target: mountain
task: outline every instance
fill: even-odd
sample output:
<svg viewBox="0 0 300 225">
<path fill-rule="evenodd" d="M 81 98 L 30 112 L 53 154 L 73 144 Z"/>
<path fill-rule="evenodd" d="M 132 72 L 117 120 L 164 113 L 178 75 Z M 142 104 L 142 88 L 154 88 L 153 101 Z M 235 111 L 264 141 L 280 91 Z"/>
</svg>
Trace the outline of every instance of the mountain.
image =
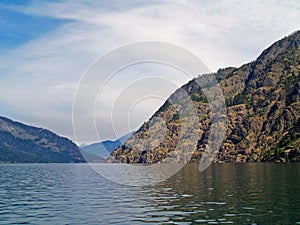
<svg viewBox="0 0 300 225">
<path fill-rule="evenodd" d="M 22 124 L 23 123 L 16 122 L 4 117 L 0 117 L 0 163 L 59 163 L 82 162 L 86 162 L 82 156 L 78 147 L 73 142 L 66 138 L 59 136 L 48 130 Z"/>
<path fill-rule="evenodd" d="M 195 78 L 171 95 L 165 103 L 130 139 L 111 154 L 109 161 L 128 163 L 154 163 L 162 161 L 171 155 L 176 156 L 181 130 L 184 126 L 185 119 L 178 117 L 181 109 L 177 110 L 173 103 L 182 90 L 188 93 L 197 111 L 198 119 L 195 124 L 198 137 L 196 150 L 191 157 L 194 162 L 200 160 L 209 144 L 208 138 L 212 135 L 215 141 L 222 136 L 218 133 L 210 133 L 212 118 L 224 118 L 224 123 L 226 127 L 226 132 L 224 140 L 219 140 L 221 146 L 213 157 L 215 162 L 288 161 L 300 161 L 300 78 L 299 74 L 300 68 L 300 30 L 278 41 L 262 52 L 257 59 L 238 68 L 233 67 L 222 69 L 213 74 L 217 79 L 224 95 L 227 111 L 218 115 L 211 111 L 207 101 L 207 97 L 203 93 L 203 89 L 199 88 L 198 83 L 208 82 L 206 91 L 214 88 L 217 85 L 210 82 L 212 74 L 204 75 Z M 160 135 L 159 126 L 153 126 L 158 117 L 165 122 L 166 132 Z M 150 133 L 158 134 L 158 138 L 148 142 Z M 188 146 L 189 143 L 184 142 L 180 144 Z M 216 95 L 216 99 L 220 97 Z"/>
<path fill-rule="evenodd" d="M 82 152 L 85 154 L 90 154 L 89 160 L 85 157 L 89 162 L 92 161 L 99 161 L 99 160 L 103 159 L 103 160 L 107 158 L 112 152 L 114 150 L 120 146 L 128 140 L 129 138 L 135 132 L 131 132 L 127 134 L 114 141 L 110 140 L 102 141 L 104 142 L 95 143 L 88 145 L 87 145 L 80 147 Z M 92 154 L 95 157 L 91 157 Z M 99 158 L 100 155 L 100 159 Z"/>
</svg>

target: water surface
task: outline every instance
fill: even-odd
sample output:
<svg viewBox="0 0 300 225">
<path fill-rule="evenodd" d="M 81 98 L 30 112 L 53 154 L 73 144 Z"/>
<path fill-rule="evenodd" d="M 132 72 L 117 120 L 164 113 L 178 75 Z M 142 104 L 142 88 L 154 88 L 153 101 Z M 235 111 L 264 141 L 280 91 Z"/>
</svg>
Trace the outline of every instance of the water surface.
<svg viewBox="0 0 300 225">
<path fill-rule="evenodd" d="M 252 163 L 250 164 L 218 164 L 212 165 L 203 172 L 199 172 L 196 164 L 188 165 L 176 175 L 160 184 L 150 187 L 133 187 L 121 185 L 108 181 L 97 174 L 86 164 L 0 164 L 0 224 L 254 224 L 300 224 L 300 164 L 295 163 L 285 164 L 272 164 Z"/>
</svg>

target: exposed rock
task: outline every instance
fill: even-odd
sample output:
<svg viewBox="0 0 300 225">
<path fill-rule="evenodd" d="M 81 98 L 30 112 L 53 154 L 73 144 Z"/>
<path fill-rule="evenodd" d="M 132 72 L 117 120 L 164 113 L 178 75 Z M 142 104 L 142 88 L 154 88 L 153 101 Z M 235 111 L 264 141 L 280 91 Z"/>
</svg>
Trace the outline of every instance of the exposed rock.
<svg viewBox="0 0 300 225">
<path fill-rule="evenodd" d="M 254 61 L 237 68 L 220 69 L 215 75 L 218 80 L 223 91 L 227 107 L 227 112 L 217 114 L 212 111 L 206 99 L 213 99 L 211 105 L 221 101 L 213 101 L 222 95 L 208 96 L 203 94 L 204 90 L 199 87 L 198 83 L 206 79 L 209 80 L 212 75 L 202 75 L 180 88 L 186 91 L 192 100 L 197 112 L 197 129 L 191 129 L 191 135 L 198 134 L 196 150 L 193 154 L 192 160 L 200 160 L 209 145 L 209 136 L 214 136 L 216 141 L 222 136 L 219 132 L 211 133 L 212 118 L 226 118 L 226 135 L 220 149 L 214 155 L 214 162 L 241 162 L 264 161 L 300 161 L 300 81 L 300 30 L 275 43 L 267 49 Z M 177 153 L 177 159 L 186 157 L 178 150 L 178 146 L 184 145 L 183 149 L 187 149 L 193 144 L 186 141 L 191 139 L 180 140 L 181 134 L 189 131 L 185 124 L 188 116 L 188 110 L 184 110 L 180 103 L 176 105 L 176 96 L 180 96 L 178 89 L 153 116 L 150 120 L 143 125 L 125 144 L 114 151 L 109 160 L 117 162 L 132 163 L 156 163 L 165 159 L 176 158 Z M 159 132 L 159 127 L 148 127 L 155 117 L 165 121 L 166 130 L 163 136 L 149 142 L 149 134 Z M 207 91 L 216 86 L 207 82 Z M 177 98 L 182 102 L 187 100 L 183 98 Z"/>
</svg>

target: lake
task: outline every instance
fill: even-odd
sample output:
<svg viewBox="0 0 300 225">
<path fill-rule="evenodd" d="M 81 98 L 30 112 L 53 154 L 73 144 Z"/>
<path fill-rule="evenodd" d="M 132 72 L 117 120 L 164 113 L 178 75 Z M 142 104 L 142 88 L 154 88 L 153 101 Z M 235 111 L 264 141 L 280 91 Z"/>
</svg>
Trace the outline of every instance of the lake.
<svg viewBox="0 0 300 225">
<path fill-rule="evenodd" d="M 144 187 L 133 187 L 117 184 L 103 178 L 96 173 L 86 164 L 0 164 L 0 224 L 153 224 L 266 224 L 270 225 L 283 224 L 300 224 L 300 163 L 279 164 L 267 163 L 252 163 L 250 164 L 214 164 L 204 171 L 199 173 L 197 164 L 189 164 L 173 177 L 154 186 Z"/>
</svg>

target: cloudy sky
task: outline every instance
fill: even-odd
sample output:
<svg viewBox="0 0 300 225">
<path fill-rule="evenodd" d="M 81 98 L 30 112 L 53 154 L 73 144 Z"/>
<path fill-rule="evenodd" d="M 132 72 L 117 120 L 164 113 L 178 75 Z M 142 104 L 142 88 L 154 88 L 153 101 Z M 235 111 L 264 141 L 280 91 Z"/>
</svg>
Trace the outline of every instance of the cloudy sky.
<svg viewBox="0 0 300 225">
<path fill-rule="evenodd" d="M 149 40 L 162 41 L 178 45 L 193 52 L 206 64 L 210 71 L 230 66 L 239 66 L 256 58 L 262 50 L 275 41 L 299 29 L 300 13 L 300 0 L 266 0 L 240 1 L 234 0 L 220 1 L 197 0 L 183 1 L 176 0 L 124 1 L 103 0 L 99 1 L 71 0 L 32 1 L 2 0 L 0 6 L 0 114 L 25 123 L 47 128 L 61 135 L 66 136 L 75 141 L 72 126 L 72 107 L 77 85 L 89 67 L 100 57 L 111 50 L 128 43 Z M 102 139 L 112 139 L 127 132 L 124 126 L 131 130 L 137 129 L 140 124 L 150 116 L 175 89 L 190 79 L 182 73 L 173 68 L 167 68 L 166 66 L 145 64 L 135 66 L 119 73 L 110 83 L 106 85 L 101 99 L 97 103 L 97 125 Z M 113 113 L 118 119 L 118 112 L 123 115 L 122 110 L 111 113 L 111 107 L 102 102 L 118 102 L 114 96 L 124 94 L 125 87 L 135 87 L 135 94 L 141 94 L 140 100 L 132 103 L 125 125 L 116 132 L 111 128 L 109 119 Z M 145 77 L 158 77 L 167 81 L 165 91 L 155 95 L 143 96 L 143 89 L 151 87 L 161 90 L 161 86 L 146 82 L 142 82 Z M 88 133 L 84 140 L 76 140 L 80 143 L 98 141 L 93 137 L 89 138 Z M 121 121 L 114 121 L 118 125 Z"/>
</svg>

